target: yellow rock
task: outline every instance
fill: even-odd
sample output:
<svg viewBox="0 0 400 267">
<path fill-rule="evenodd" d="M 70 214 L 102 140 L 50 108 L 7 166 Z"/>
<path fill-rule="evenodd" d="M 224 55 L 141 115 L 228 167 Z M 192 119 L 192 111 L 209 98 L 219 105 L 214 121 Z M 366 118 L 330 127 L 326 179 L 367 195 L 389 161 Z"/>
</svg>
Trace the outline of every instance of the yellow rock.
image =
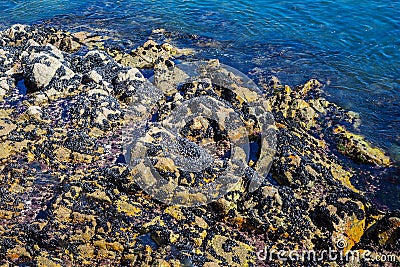
<svg viewBox="0 0 400 267">
<path fill-rule="evenodd" d="M 61 162 L 68 162 L 70 159 L 71 153 L 72 151 L 68 149 L 63 147 L 59 147 L 53 152 L 57 160 L 59 160 Z"/>
<path fill-rule="evenodd" d="M 79 223 L 92 222 L 96 222 L 96 216 L 92 215 L 88 215 L 76 212 L 73 212 L 72 214 L 73 222 L 75 223 Z"/>
<path fill-rule="evenodd" d="M 73 152 L 72 154 L 73 162 L 76 163 L 92 163 L 93 159 L 93 156 L 76 152 Z"/>
<path fill-rule="evenodd" d="M 208 245 L 212 247 L 216 254 L 224 258 L 230 266 L 250 266 L 251 261 L 248 260 L 251 258 L 251 254 L 254 250 L 253 247 L 239 241 L 235 240 L 234 242 L 237 244 L 231 252 L 226 252 L 224 248 L 224 243 L 231 239 L 220 235 L 216 235 L 213 239 L 209 241 Z M 210 258 L 214 258 L 211 253 L 206 252 Z M 239 264 L 233 258 L 239 259 L 240 263 Z M 217 261 L 219 260 L 215 259 Z"/>
<path fill-rule="evenodd" d="M 186 218 L 182 212 L 181 208 L 178 206 L 170 206 L 166 208 L 164 212 L 167 214 L 169 214 L 175 218 L 176 220 L 180 221 L 185 219 Z"/>
<path fill-rule="evenodd" d="M 80 255 L 84 258 L 88 259 L 92 259 L 94 255 L 94 247 L 87 244 L 85 244 L 77 247 L 78 250 Z"/>
<path fill-rule="evenodd" d="M 175 234 L 171 233 L 170 238 L 170 242 L 173 243 L 177 242 L 179 240 L 180 236 L 179 234 Z"/>
<path fill-rule="evenodd" d="M 157 162 L 154 167 L 160 170 L 161 171 L 177 173 L 179 173 L 179 171 L 174 162 L 171 158 L 169 158 L 159 157 Z"/>
<path fill-rule="evenodd" d="M 301 95 L 302 96 L 303 96 L 307 95 L 309 91 L 318 88 L 320 88 L 322 85 L 319 81 L 315 79 L 312 79 L 307 82 L 301 87 L 300 86 L 299 92 Z"/>
<path fill-rule="evenodd" d="M 207 262 L 202 266 L 205 267 L 220 267 L 220 265 L 218 263 L 214 262 Z"/>
<path fill-rule="evenodd" d="M 29 151 L 27 155 L 28 162 L 31 162 L 35 160 L 35 155 L 31 152 Z"/>
<path fill-rule="evenodd" d="M 345 253 L 350 250 L 351 250 L 353 246 L 359 242 L 361 238 L 364 233 L 366 224 L 365 218 L 361 220 L 357 219 L 356 215 L 353 214 L 349 217 L 344 217 L 344 219 L 340 219 L 339 224 L 335 225 L 336 231 L 333 233 L 332 240 L 335 245 L 338 245 L 338 241 L 344 241 L 344 247 L 339 247 L 337 248 L 342 249 Z M 360 208 L 360 209 L 365 210 L 364 205 L 360 202 L 356 202 Z M 348 199 L 340 199 L 339 201 L 345 203 Z"/>
<path fill-rule="evenodd" d="M 106 241 L 102 239 L 103 240 L 97 240 L 93 242 L 93 245 L 98 248 L 103 249 L 105 250 L 107 247 L 107 243 Z"/>
<path fill-rule="evenodd" d="M 25 248 L 26 247 L 22 247 L 18 245 L 12 249 L 8 250 L 7 253 L 7 258 L 13 261 L 15 261 L 19 259 L 20 258 L 25 257 L 29 259 L 31 259 L 31 255 L 30 254 Z"/>
<path fill-rule="evenodd" d="M 161 47 L 171 55 L 174 56 L 178 57 L 184 55 L 189 55 L 194 54 L 194 50 L 192 49 L 180 49 L 168 43 L 163 43 Z"/>
<path fill-rule="evenodd" d="M 167 261 L 160 259 L 156 260 L 152 265 L 152 267 L 169 267 L 171 266 Z"/>
<path fill-rule="evenodd" d="M 123 252 L 124 248 L 123 245 L 118 242 L 115 242 L 111 243 L 107 243 L 107 249 L 120 252 Z"/>
<path fill-rule="evenodd" d="M 3 160 L 3 161 L 22 150 L 22 149 L 26 148 L 28 144 L 28 140 L 23 140 L 25 141 L 17 142 L 6 141 L 2 143 L 0 143 L 0 161 Z"/>
<path fill-rule="evenodd" d="M 84 31 L 83 31 L 72 34 L 72 36 L 73 36 L 79 40 L 79 42 L 84 44 L 84 45 L 88 46 L 90 50 L 97 48 L 98 49 L 104 49 L 104 41 L 108 39 L 109 39 L 109 37 L 98 35 L 93 35 L 92 33 Z"/>
<path fill-rule="evenodd" d="M 121 200 L 117 200 L 116 202 L 117 208 L 119 212 L 123 212 L 127 214 L 129 216 L 139 216 L 141 213 L 141 209 L 136 206 L 133 205 L 125 201 Z"/>
<path fill-rule="evenodd" d="M 35 258 L 37 262 L 37 266 L 40 267 L 61 267 L 61 265 L 56 263 L 53 261 L 45 257 L 39 256 Z"/>
<path fill-rule="evenodd" d="M 26 188 L 17 183 L 13 183 L 13 185 L 12 183 L 9 189 L 9 191 L 15 194 L 17 194 L 22 193 L 26 191 Z"/>
<path fill-rule="evenodd" d="M 350 180 L 352 176 L 352 175 L 350 172 L 346 171 L 339 165 L 335 163 L 333 163 L 330 169 L 332 175 L 334 179 L 340 182 L 345 186 L 355 192 L 359 192 L 352 184 Z"/>
<path fill-rule="evenodd" d="M 70 216 L 72 211 L 71 210 L 67 208 L 62 206 L 58 206 L 56 210 L 53 212 L 57 220 L 61 221 L 59 222 L 64 222 L 68 220 L 69 220 Z"/>
<path fill-rule="evenodd" d="M 338 135 L 341 139 L 338 147 L 340 152 L 344 154 L 352 157 L 363 162 L 372 163 L 385 166 L 390 166 L 391 162 L 390 158 L 385 155 L 384 151 L 379 148 L 374 147 L 361 136 L 348 131 L 342 126 L 337 126 L 334 130 L 334 134 Z"/>
<path fill-rule="evenodd" d="M 103 131 L 96 127 L 93 127 L 90 132 L 89 135 L 92 137 L 100 137 L 104 135 L 104 131 Z"/>
<path fill-rule="evenodd" d="M 196 224 L 197 225 L 202 228 L 205 229 L 209 228 L 208 227 L 208 225 L 206 221 L 202 218 L 198 216 L 195 216 L 195 220 Z"/>
<path fill-rule="evenodd" d="M 392 236 L 395 234 L 393 233 L 399 229 L 400 229 L 400 218 L 395 217 L 389 218 L 389 223 L 391 224 L 389 230 L 382 232 L 378 234 L 379 242 L 381 245 L 385 245 L 389 243 L 395 242 L 397 240 L 393 240 Z"/>
<path fill-rule="evenodd" d="M 5 118 L 9 118 L 11 114 L 14 110 L 12 109 L 0 109 L 0 119 Z"/>
<path fill-rule="evenodd" d="M 16 129 L 18 127 L 14 124 L 8 123 L 2 120 L 0 120 L 0 136 L 6 136 L 12 131 Z"/>
<path fill-rule="evenodd" d="M 99 258 L 104 259 L 115 259 L 116 255 L 116 253 L 112 251 L 101 249 L 99 249 L 97 253 Z"/>
<path fill-rule="evenodd" d="M 92 193 L 87 195 L 89 197 L 97 199 L 108 203 L 112 203 L 111 199 L 107 196 L 106 192 L 100 190 L 96 190 L 96 191 Z"/>
</svg>

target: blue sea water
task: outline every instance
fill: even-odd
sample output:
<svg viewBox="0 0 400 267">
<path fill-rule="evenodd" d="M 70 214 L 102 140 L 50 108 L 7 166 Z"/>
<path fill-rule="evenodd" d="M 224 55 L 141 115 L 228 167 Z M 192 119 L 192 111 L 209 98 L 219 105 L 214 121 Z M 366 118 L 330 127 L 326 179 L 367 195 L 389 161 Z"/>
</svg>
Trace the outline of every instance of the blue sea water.
<svg viewBox="0 0 400 267">
<path fill-rule="evenodd" d="M 315 77 L 326 85 L 325 89 L 328 99 L 347 109 L 360 113 L 361 123 L 359 129 L 372 143 L 383 148 L 396 160 L 400 162 L 400 1 L 354 0 L 307 0 L 299 1 L 241 0 L 223 1 L 165 0 L 161 1 L 147 0 L 119 0 L 109 1 L 93 0 L 1 0 L 0 5 L 0 28 L 15 23 L 36 23 L 48 20 L 52 24 L 75 30 L 87 27 L 93 27 L 111 30 L 122 39 L 127 40 L 129 45 L 138 45 L 150 34 L 152 29 L 163 28 L 189 37 L 195 35 L 210 41 L 198 48 L 203 56 L 216 58 L 246 73 L 261 73 L 267 76 L 272 74 L 281 79 L 284 84 L 295 85 Z M 398 173 L 391 175 L 387 188 L 399 197 L 400 187 Z M 188 41 L 182 38 L 182 44 Z"/>
</svg>

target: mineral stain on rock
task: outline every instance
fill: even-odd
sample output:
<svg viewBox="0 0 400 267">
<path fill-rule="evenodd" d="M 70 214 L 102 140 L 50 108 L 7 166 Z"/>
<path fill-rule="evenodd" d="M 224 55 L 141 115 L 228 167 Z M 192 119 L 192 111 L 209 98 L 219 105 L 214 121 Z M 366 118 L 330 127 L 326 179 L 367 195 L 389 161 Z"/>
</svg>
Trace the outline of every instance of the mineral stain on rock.
<svg viewBox="0 0 400 267">
<path fill-rule="evenodd" d="M 294 88 L 283 85 L 275 78 L 263 85 L 265 102 L 275 117 L 277 132 L 277 149 L 270 175 L 256 191 L 249 193 L 244 181 L 216 202 L 192 208 L 163 204 L 146 194 L 137 184 L 133 174 L 122 159 L 122 128 L 130 120 L 159 120 L 167 116 L 182 99 L 205 93 L 222 98 L 237 110 L 243 108 L 244 120 L 254 136 L 258 129 L 243 106 L 245 101 L 252 102 L 253 95 L 223 93 L 223 89 L 199 82 L 188 84 L 184 90 L 178 86 L 187 75 L 172 59 L 194 52 L 151 41 L 129 53 L 107 47 L 104 37 L 83 33 L 70 33 L 41 26 L 15 25 L 0 33 L 0 239 L 0 265 L 75 266 L 116 265 L 127 266 L 259 266 L 266 263 L 258 261 L 256 253 L 260 248 L 317 250 L 334 249 L 340 239 L 347 241 L 344 250 L 371 251 L 383 254 L 397 254 L 399 248 L 400 216 L 398 211 L 378 210 L 364 192 L 351 183 L 355 174 L 364 164 L 391 166 L 391 161 L 380 148 L 375 148 L 362 137 L 350 131 L 355 116 L 322 98 L 322 85 L 316 79 Z M 178 170 L 170 158 L 160 156 L 157 136 L 153 136 L 153 147 L 148 149 L 154 156 L 154 164 L 171 180 L 177 179 L 186 184 L 207 183 L 205 177 Z M 187 125 L 186 136 L 197 140 L 210 139 L 219 131 L 217 127 L 201 128 L 208 122 L 193 121 Z M 249 163 L 252 168 L 260 167 L 260 146 L 255 138 Z M 155 87 L 140 73 L 139 68 L 151 68 L 161 89 Z M 312 266 L 346 264 L 338 258 L 335 262 L 305 262 Z M 274 258 L 268 265 L 279 265 L 285 263 Z M 210 171 L 208 179 L 213 180 L 218 171 Z M 220 64 L 216 60 L 208 62 L 210 66 Z M 234 74 L 226 70 L 227 75 L 234 78 Z M 222 153 L 227 144 L 221 143 Z M 355 166 L 346 163 L 355 160 Z"/>
</svg>

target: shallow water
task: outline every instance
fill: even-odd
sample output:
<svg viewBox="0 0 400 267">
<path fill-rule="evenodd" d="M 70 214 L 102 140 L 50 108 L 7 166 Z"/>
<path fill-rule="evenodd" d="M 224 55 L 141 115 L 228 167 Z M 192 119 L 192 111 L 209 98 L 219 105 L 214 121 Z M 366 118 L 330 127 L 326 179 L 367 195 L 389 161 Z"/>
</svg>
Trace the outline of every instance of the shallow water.
<svg viewBox="0 0 400 267">
<path fill-rule="evenodd" d="M 345 108 L 360 113 L 361 121 L 360 131 L 374 144 L 386 149 L 392 157 L 400 162 L 400 1 L 347 0 L 303 1 L 299 2 L 259 0 L 247 1 L 242 0 L 226 1 L 205 0 L 200 2 L 192 0 L 182 1 L 165 0 L 161 1 L 144 0 L 140 1 L 122 0 L 117 1 L 47 0 L 20 0 L 4 1 L 0 2 L 0 26 L 4 27 L 14 23 L 32 23 L 50 20 L 51 24 L 60 25 L 67 28 L 78 30 L 87 26 L 112 30 L 120 37 L 129 41 L 127 45 L 138 45 L 150 34 L 152 29 L 161 28 L 180 33 L 184 36 L 197 35 L 211 42 L 203 44 L 201 56 L 216 58 L 246 73 L 260 72 L 266 76 L 273 74 L 280 78 L 285 84 L 296 85 L 314 77 L 326 84 L 327 98 Z M 388 186 L 393 186 L 400 192 L 398 175 L 394 174 Z M 181 38 L 182 45 L 192 45 L 189 38 Z"/>
</svg>

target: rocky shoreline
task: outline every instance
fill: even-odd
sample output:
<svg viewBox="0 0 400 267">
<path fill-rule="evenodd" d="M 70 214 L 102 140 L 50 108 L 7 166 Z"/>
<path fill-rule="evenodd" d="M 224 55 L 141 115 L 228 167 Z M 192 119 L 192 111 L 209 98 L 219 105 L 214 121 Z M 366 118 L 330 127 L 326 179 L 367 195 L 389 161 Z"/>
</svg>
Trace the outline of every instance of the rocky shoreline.
<svg viewBox="0 0 400 267">
<path fill-rule="evenodd" d="M 47 266 L 121 265 L 126 266 L 278 266 L 285 263 L 279 259 L 265 260 L 257 259 L 257 252 L 267 247 L 271 250 L 321 250 L 335 249 L 361 252 L 369 249 L 373 255 L 398 254 L 400 246 L 400 211 L 380 211 L 351 181 L 357 170 L 345 162 L 351 161 L 367 165 L 389 167 L 392 163 L 382 150 L 373 146 L 361 136 L 350 131 L 357 123 L 357 116 L 322 98 L 322 84 L 315 79 L 294 88 L 283 85 L 274 77 L 263 85 L 265 100 L 275 118 L 277 134 L 277 149 L 269 176 L 256 191 L 249 193 L 244 186 L 239 186 L 218 201 L 199 207 L 184 207 L 164 204 L 150 197 L 136 185 L 134 175 L 122 157 L 122 140 L 123 128 L 128 119 L 143 119 L 153 113 L 160 95 L 164 100 L 177 95 L 178 77 L 186 75 L 172 61 L 195 52 L 188 49 L 180 49 L 166 43 L 160 44 L 150 40 L 129 53 L 106 47 L 103 36 L 94 36 L 87 32 L 71 33 L 41 26 L 15 25 L 0 33 L 0 176 L 1 185 L 0 202 L 0 265 Z M 290 261 L 285 264 L 296 266 L 344 265 L 346 261 L 340 259 L 325 261 Z M 140 73 L 140 69 L 153 70 L 158 90 Z M 167 176 L 177 172 L 167 163 L 159 161 L 157 168 Z M 382 265 L 361 260 L 358 265 Z M 133 115 L 127 113 L 128 107 L 135 111 Z M 226 101 L 235 102 L 237 97 Z M 209 64 L 219 64 L 217 60 Z"/>
</svg>

